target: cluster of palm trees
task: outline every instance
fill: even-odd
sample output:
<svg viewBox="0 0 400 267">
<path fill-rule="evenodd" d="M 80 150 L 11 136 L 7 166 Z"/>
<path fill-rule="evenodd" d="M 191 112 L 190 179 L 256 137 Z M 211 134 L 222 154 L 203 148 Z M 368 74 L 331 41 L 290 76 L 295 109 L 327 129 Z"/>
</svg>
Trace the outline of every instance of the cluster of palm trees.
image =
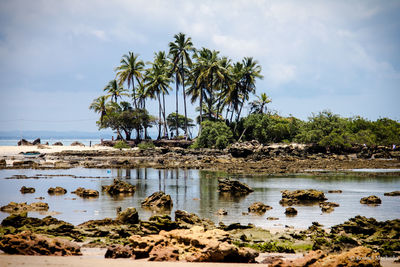
<svg viewBox="0 0 400 267">
<path fill-rule="evenodd" d="M 261 66 L 251 57 L 246 57 L 240 62 L 233 63 L 230 59 L 219 55 L 219 51 L 211 50 L 206 48 L 195 49 L 190 37 L 182 33 L 174 35 L 174 41 L 169 43 L 169 53 L 162 51 L 155 53 L 153 61 L 146 64 L 133 52 L 123 55 L 119 66 L 115 68 L 116 74 L 116 79 L 111 81 L 104 89 L 108 94 L 94 100 L 89 108 L 100 114 L 100 125 L 107 112 L 108 106 L 117 104 L 120 97 L 125 96 L 132 97 L 134 109 L 146 109 L 146 99 L 155 99 L 158 103 L 158 138 L 164 137 L 168 139 L 165 96 L 172 91 L 171 84 L 175 82 L 176 104 L 176 123 L 178 124 L 179 93 L 182 89 L 185 124 L 183 129 L 186 138 L 188 137 L 187 94 L 193 104 L 198 101 L 199 105 L 197 109 L 199 113 L 197 121 L 200 125 L 203 120 L 225 120 L 228 124 L 232 123 L 234 115 L 236 115 L 236 121 L 239 121 L 244 104 L 255 91 L 256 78 L 262 79 Z M 176 136 L 178 136 L 178 125 L 176 125 Z M 127 89 L 123 87 L 126 83 Z M 108 99 L 112 101 L 107 103 Z"/>
</svg>

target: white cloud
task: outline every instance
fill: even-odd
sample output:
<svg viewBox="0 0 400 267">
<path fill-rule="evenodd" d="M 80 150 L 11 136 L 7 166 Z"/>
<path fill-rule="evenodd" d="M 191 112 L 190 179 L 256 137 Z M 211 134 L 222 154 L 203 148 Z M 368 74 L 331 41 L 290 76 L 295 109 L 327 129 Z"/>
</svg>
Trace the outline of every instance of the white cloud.
<svg viewBox="0 0 400 267">
<path fill-rule="evenodd" d="M 287 64 L 272 64 L 274 65 L 269 65 L 268 69 L 266 71 L 265 70 L 267 83 L 273 83 L 271 84 L 273 87 L 277 87 L 282 84 L 287 83 L 294 80 L 296 77 L 296 67 L 295 65 Z"/>
</svg>

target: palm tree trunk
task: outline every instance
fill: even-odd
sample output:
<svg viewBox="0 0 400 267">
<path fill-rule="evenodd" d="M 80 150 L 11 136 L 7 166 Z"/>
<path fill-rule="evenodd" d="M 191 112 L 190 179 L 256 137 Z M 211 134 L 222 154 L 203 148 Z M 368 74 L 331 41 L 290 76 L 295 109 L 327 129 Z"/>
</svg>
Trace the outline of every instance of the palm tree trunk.
<svg viewBox="0 0 400 267">
<path fill-rule="evenodd" d="M 202 128 L 201 129 L 202 125 L 201 127 L 202 121 L 202 111 L 203 95 L 203 89 L 201 86 L 200 91 L 200 118 L 199 120 L 200 124 L 198 136 L 200 136 Z"/>
<path fill-rule="evenodd" d="M 159 120 L 158 135 L 157 140 L 160 140 L 161 138 L 161 108 L 162 110 L 161 103 L 160 95 L 158 92 L 157 97 L 159 104 Z"/>
<path fill-rule="evenodd" d="M 162 94 L 163 98 L 163 107 L 164 105 L 163 112 L 164 128 L 164 138 L 165 136 L 168 140 L 169 136 L 168 138 L 168 133 L 166 121 L 165 110 L 166 106 L 165 105 L 165 93 Z"/>
<path fill-rule="evenodd" d="M 178 72 L 175 74 L 176 78 L 176 83 L 175 81 L 176 85 L 176 138 L 177 138 L 179 134 L 178 129 L 178 89 L 179 91 L 178 82 Z"/>
<path fill-rule="evenodd" d="M 134 79 L 132 76 L 132 85 L 133 97 L 135 109 L 139 108 L 138 107 L 137 104 L 136 95 L 134 83 Z"/>
<path fill-rule="evenodd" d="M 184 106 L 185 124 L 185 140 L 189 139 L 188 138 L 187 125 L 188 127 L 187 116 L 186 99 L 185 85 L 184 80 L 185 82 L 184 75 L 183 60 L 183 56 L 181 59 L 181 63 L 182 75 L 181 74 L 182 80 L 182 86 L 184 102 Z"/>
</svg>

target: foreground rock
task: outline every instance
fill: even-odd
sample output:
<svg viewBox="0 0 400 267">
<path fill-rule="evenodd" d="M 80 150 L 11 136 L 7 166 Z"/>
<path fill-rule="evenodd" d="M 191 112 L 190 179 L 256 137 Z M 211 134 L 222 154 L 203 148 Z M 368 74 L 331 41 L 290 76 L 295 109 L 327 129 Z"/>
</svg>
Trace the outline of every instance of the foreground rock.
<svg viewBox="0 0 400 267">
<path fill-rule="evenodd" d="M 91 189 L 87 189 L 80 187 L 75 190 L 76 191 L 70 192 L 84 198 L 98 197 L 99 196 L 99 192 L 96 190 Z"/>
<path fill-rule="evenodd" d="M 246 184 L 236 180 L 226 179 L 218 179 L 218 188 L 219 192 L 225 192 L 235 194 L 248 194 L 254 191 L 252 188 L 251 188 Z"/>
<path fill-rule="evenodd" d="M 272 209 L 272 207 L 265 204 L 261 202 L 255 202 L 248 208 L 248 212 L 256 213 L 258 214 L 262 214 L 266 212 L 268 210 Z"/>
<path fill-rule="evenodd" d="M 188 213 L 187 211 L 181 210 L 176 210 L 175 213 L 175 220 L 179 225 L 182 228 L 190 228 L 194 226 L 194 225 L 206 227 L 204 228 L 214 228 L 214 224 L 211 220 L 207 219 L 201 219 L 200 217 L 193 213 Z"/>
<path fill-rule="evenodd" d="M 394 192 L 389 192 L 383 194 L 386 196 L 400 196 L 400 191 L 392 191 Z"/>
<path fill-rule="evenodd" d="M 178 260 L 192 262 L 235 262 L 250 263 L 255 262 L 255 258 L 258 256 L 258 252 L 248 248 L 238 248 L 230 242 L 229 233 L 218 229 L 210 230 L 204 230 L 202 227 L 196 226 L 188 230 L 182 229 L 178 229 L 167 232 L 162 230 L 159 235 L 150 235 L 145 237 L 134 235 L 129 238 L 130 243 L 129 247 L 117 246 L 108 248 L 106 255 L 111 258 L 116 258 L 121 255 L 138 259 L 143 258 L 150 258 L 150 260 L 165 261 L 176 261 Z"/>
<path fill-rule="evenodd" d="M 372 204 L 374 205 L 381 204 L 381 202 L 382 202 L 380 198 L 374 195 L 366 197 L 365 197 L 360 200 L 360 203 L 363 204 Z"/>
<path fill-rule="evenodd" d="M 295 266 L 299 267 L 306 266 L 311 266 L 315 267 L 320 266 L 327 266 L 331 267 L 342 266 L 365 266 L 376 267 L 380 266 L 380 257 L 379 253 L 374 253 L 371 249 L 361 246 L 352 249 L 347 252 L 344 252 L 340 254 L 334 254 L 328 255 L 321 250 L 308 252 L 308 254 L 301 258 L 297 258 L 292 260 L 286 260 L 278 259 L 270 264 L 269 266 L 276 266 L 284 267 Z"/>
<path fill-rule="evenodd" d="M 51 238 L 41 235 L 33 233 L 29 231 L 25 231 L 20 233 L 14 234 L 10 234 L 6 235 L 1 239 L 0 244 L 0 249 L 9 254 L 32 255 L 44 255 L 63 256 L 82 255 L 80 248 L 78 245 L 66 240 L 58 238 Z"/>
<path fill-rule="evenodd" d="M 137 188 L 129 183 L 122 181 L 118 179 L 114 179 L 113 184 L 108 186 L 102 186 L 102 190 L 110 194 L 110 195 L 127 194 L 133 194 L 135 191 L 136 189 Z"/>
<path fill-rule="evenodd" d="M 139 218 L 138 213 L 135 208 L 131 207 L 130 207 L 120 212 L 117 217 L 117 221 L 118 221 L 124 224 L 135 224 L 139 223 Z"/>
<path fill-rule="evenodd" d="M 141 206 L 153 209 L 171 209 L 173 205 L 173 203 L 170 195 L 168 195 L 161 191 L 154 193 L 141 202 Z"/>
<path fill-rule="evenodd" d="M 282 195 L 282 198 L 279 203 L 282 205 L 292 205 L 304 203 L 308 203 L 325 201 L 327 199 L 322 191 L 320 191 L 313 189 L 308 189 L 306 190 L 297 190 L 293 191 L 285 190 L 281 191 Z"/>
<path fill-rule="evenodd" d="M 67 190 L 61 187 L 58 187 L 58 186 L 54 188 L 52 187 L 51 186 L 48 190 L 48 194 L 53 195 L 55 194 L 58 195 L 66 194 L 67 192 Z"/>
<path fill-rule="evenodd" d="M 20 190 L 20 191 L 22 194 L 31 193 L 35 193 L 35 188 L 31 187 L 28 187 L 22 186 Z"/>
<path fill-rule="evenodd" d="M 9 204 L 0 208 L 1 211 L 11 213 L 17 213 L 31 211 L 46 211 L 49 209 L 49 205 L 47 203 L 39 202 L 35 202 L 28 205 L 27 202 L 22 203 L 10 202 Z"/>
</svg>

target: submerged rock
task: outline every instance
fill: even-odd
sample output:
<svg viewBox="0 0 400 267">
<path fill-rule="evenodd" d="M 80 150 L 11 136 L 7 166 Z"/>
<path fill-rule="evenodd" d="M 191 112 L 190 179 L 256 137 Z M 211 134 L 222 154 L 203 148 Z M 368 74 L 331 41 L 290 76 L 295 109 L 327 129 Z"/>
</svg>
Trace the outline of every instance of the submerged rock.
<svg viewBox="0 0 400 267">
<path fill-rule="evenodd" d="M 35 188 L 31 187 L 28 187 L 22 186 L 20 190 L 20 191 L 22 194 L 31 193 L 35 193 Z"/>
<path fill-rule="evenodd" d="M 219 192 L 227 192 L 235 194 L 247 194 L 252 192 L 255 191 L 246 184 L 236 180 L 226 179 L 218 179 L 218 188 Z"/>
<path fill-rule="evenodd" d="M 391 192 L 387 192 L 383 194 L 386 196 L 400 196 L 400 191 L 393 191 Z"/>
<path fill-rule="evenodd" d="M 155 209 L 171 209 L 173 205 L 173 203 L 170 195 L 168 195 L 161 191 L 154 193 L 141 202 L 141 206 Z"/>
<path fill-rule="evenodd" d="M 296 209 L 292 207 L 288 207 L 287 209 L 286 207 L 285 213 L 286 215 L 291 216 L 297 215 L 297 213 L 298 213 Z"/>
<path fill-rule="evenodd" d="M 76 191 L 70 192 L 84 198 L 97 197 L 99 196 L 99 192 L 96 190 L 91 189 L 87 189 L 80 187 L 75 190 Z"/>
<path fill-rule="evenodd" d="M 52 145 L 55 146 L 63 146 L 63 143 L 58 141 L 59 142 L 56 142 Z"/>
<path fill-rule="evenodd" d="M 281 191 L 282 195 L 282 198 L 279 203 L 282 205 L 291 205 L 304 203 L 317 202 L 325 201 L 327 199 L 322 191 L 320 191 L 313 189 L 307 189 L 305 190 L 297 190 L 293 191 L 285 190 Z"/>
<path fill-rule="evenodd" d="M 41 235 L 33 233 L 29 231 L 25 231 L 15 234 L 10 234 L 6 235 L 1 239 L 0 244 L 0 249 L 9 254 L 30 255 L 44 255 L 63 256 L 82 255 L 80 248 L 77 244 L 71 242 L 60 238 L 51 238 Z"/>
<path fill-rule="evenodd" d="M 47 203 L 39 202 L 35 202 L 28 205 L 27 202 L 22 203 L 10 202 L 9 204 L 0 208 L 1 211 L 11 213 L 17 213 L 31 211 L 46 211 L 49 209 L 49 205 Z"/>
<path fill-rule="evenodd" d="M 67 192 L 67 190 L 61 187 L 58 187 L 58 186 L 54 188 L 52 187 L 51 186 L 48 190 L 48 194 L 52 195 L 53 194 L 58 194 L 56 195 L 61 194 L 59 195 L 63 194 L 66 194 Z"/>
<path fill-rule="evenodd" d="M 329 190 L 328 193 L 342 193 L 342 190 Z"/>
<path fill-rule="evenodd" d="M 261 202 L 255 202 L 248 208 L 248 212 L 256 213 L 261 214 L 265 213 L 268 210 L 272 209 L 272 207 L 265 204 Z"/>
<path fill-rule="evenodd" d="M 372 204 L 376 205 L 377 204 L 381 204 L 381 202 L 382 202 L 380 198 L 374 195 L 370 196 L 362 198 L 361 197 L 360 203 L 363 204 Z"/>
<path fill-rule="evenodd" d="M 108 186 L 102 186 L 102 190 L 110 194 L 110 195 L 127 194 L 133 194 L 135 191 L 136 189 L 137 188 L 129 183 L 122 181 L 118 179 L 114 179 L 113 184 Z"/>
<path fill-rule="evenodd" d="M 139 223 L 139 218 L 138 213 L 135 208 L 131 207 L 128 208 L 124 210 L 119 213 L 116 220 L 119 221 L 124 224 L 135 224 Z"/>
<path fill-rule="evenodd" d="M 321 209 L 322 212 L 330 213 L 330 212 L 334 211 L 334 207 L 339 207 L 339 204 L 332 202 L 321 202 L 319 205 Z"/>
</svg>

